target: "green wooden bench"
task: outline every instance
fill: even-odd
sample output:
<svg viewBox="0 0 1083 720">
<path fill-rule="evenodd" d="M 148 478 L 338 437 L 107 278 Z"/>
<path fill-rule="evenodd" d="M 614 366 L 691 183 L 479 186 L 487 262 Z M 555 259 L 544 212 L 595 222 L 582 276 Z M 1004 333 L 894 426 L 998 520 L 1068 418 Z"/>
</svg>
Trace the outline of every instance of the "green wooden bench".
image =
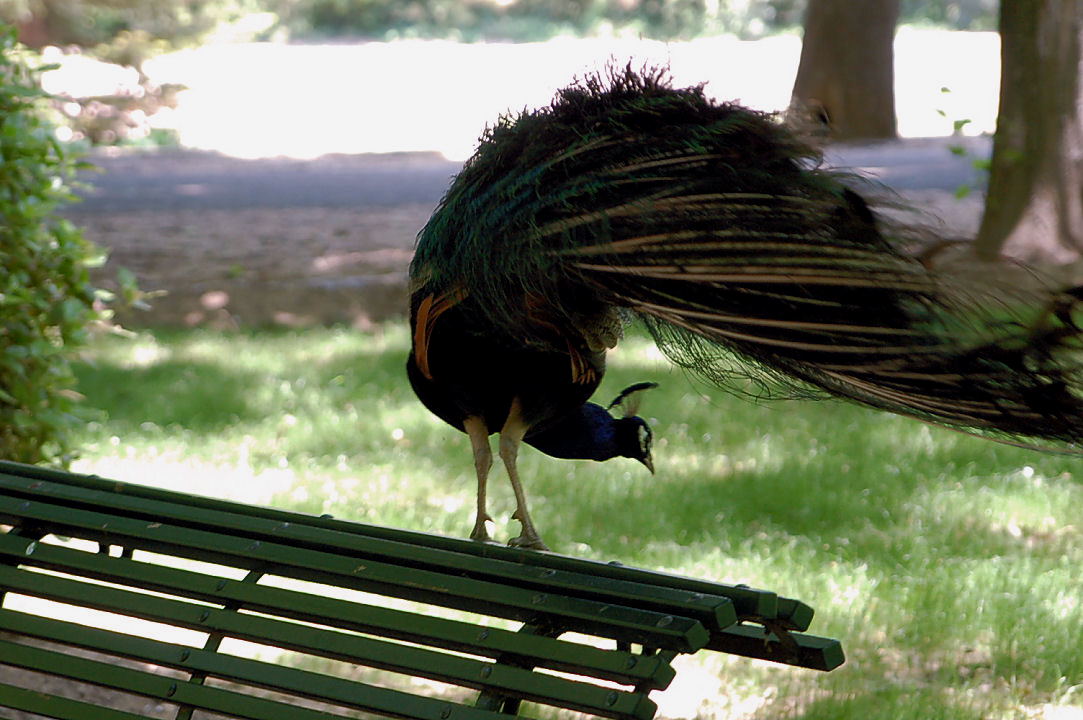
<svg viewBox="0 0 1083 720">
<path fill-rule="evenodd" d="M 710 650 L 828 671 L 844 662 L 839 642 L 804 634 L 814 613 L 806 604 L 768 592 L 561 556 L 245 505 L 0 461 L 0 605 L 0 707 L 63 720 L 218 717 L 270 720 L 375 716 L 456 720 L 537 716 L 532 703 L 612 718 L 652 719 L 657 707 L 648 694 L 666 687 L 675 676 L 670 662 L 679 654 Z M 47 691 L 59 677 L 74 688 L 114 689 L 154 710 L 115 709 L 85 694 Z M 19 686 L 11 674 L 53 681 Z"/>
</svg>

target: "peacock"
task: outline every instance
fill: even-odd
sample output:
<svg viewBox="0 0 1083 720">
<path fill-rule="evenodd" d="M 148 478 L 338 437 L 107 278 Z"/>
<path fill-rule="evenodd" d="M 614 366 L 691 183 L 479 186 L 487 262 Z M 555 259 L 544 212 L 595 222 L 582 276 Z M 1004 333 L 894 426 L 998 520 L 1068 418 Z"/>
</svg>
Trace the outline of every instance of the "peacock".
<svg viewBox="0 0 1083 720">
<path fill-rule="evenodd" d="M 605 357 L 632 319 L 642 322 L 667 358 L 713 384 L 761 396 L 831 396 L 997 439 L 1075 444 L 1083 440 L 1080 327 L 1073 318 L 1083 294 L 1080 288 L 1045 289 L 1021 303 L 1004 286 L 945 276 L 920 252 L 922 233 L 888 220 L 854 175 L 823 167 L 819 153 L 770 115 L 707 98 L 701 86 L 674 88 L 665 69 L 624 66 L 586 76 L 559 91 L 550 106 L 500 118 L 484 135 L 419 235 L 410 271 L 412 347 L 406 369 L 417 396 L 435 415 L 469 435 L 478 483 L 474 539 L 487 541 L 486 481 L 493 463 L 489 435 L 499 433 L 499 453 L 513 486 L 522 533 L 511 544 L 546 549 L 530 517 L 515 459 L 523 441 L 554 457 L 601 460 L 629 456 L 653 471 L 651 428 L 636 410 L 650 383 L 636 383 L 606 408 L 589 401 L 605 372 Z"/>
</svg>

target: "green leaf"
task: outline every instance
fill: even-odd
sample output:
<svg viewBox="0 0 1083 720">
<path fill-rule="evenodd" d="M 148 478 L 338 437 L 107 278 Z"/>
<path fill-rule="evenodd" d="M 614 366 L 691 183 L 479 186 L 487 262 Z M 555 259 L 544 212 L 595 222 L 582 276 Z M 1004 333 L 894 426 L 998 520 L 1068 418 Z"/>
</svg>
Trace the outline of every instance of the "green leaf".
<svg viewBox="0 0 1083 720">
<path fill-rule="evenodd" d="M 0 341 L 0 457 L 31 463 L 47 462 L 64 463 L 72 458 L 70 409 L 77 400 L 69 359 L 87 340 L 86 327 L 100 315 L 93 307 L 94 288 L 89 284 L 87 266 L 102 260 L 104 254 L 88 241 L 74 224 L 57 216 L 57 208 L 73 198 L 69 181 L 74 175 L 78 162 L 57 139 L 46 114 L 42 114 L 39 101 L 47 97 L 38 84 L 40 70 L 28 67 L 23 59 L 31 55 L 19 49 L 13 29 L 0 23 L 0 218 Z M 7 411 L 5 404 L 18 406 L 15 411 Z"/>
</svg>

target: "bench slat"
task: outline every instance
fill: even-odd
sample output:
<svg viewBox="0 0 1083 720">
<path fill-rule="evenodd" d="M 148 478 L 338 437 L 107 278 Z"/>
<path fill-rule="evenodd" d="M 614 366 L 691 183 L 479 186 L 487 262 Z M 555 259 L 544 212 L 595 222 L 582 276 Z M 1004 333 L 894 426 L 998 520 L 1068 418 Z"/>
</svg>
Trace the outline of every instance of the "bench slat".
<svg viewBox="0 0 1083 720">
<path fill-rule="evenodd" d="M 636 581 L 548 567 L 540 567 L 425 546 L 408 545 L 400 542 L 319 527 L 304 523 L 274 520 L 232 510 L 194 508 L 121 492 L 104 492 L 47 481 L 15 480 L 0 477 L 0 487 L 53 503 L 85 504 L 96 508 L 107 502 L 112 512 L 145 521 L 164 522 L 189 529 L 229 533 L 264 542 L 287 543 L 302 548 L 333 551 L 337 554 L 356 554 L 369 560 L 422 570 L 437 569 L 442 573 L 455 572 L 466 577 L 539 590 L 555 591 L 604 603 L 621 604 L 632 598 L 638 607 L 650 607 L 662 614 L 695 617 L 711 631 L 737 624 L 737 615 L 730 599 L 719 595 L 644 584 Z"/>
<path fill-rule="evenodd" d="M 490 690 L 552 705 L 610 717 L 637 717 L 644 696 L 503 665 L 496 665 L 419 648 L 373 640 L 224 610 L 102 586 L 90 588 L 78 581 L 0 566 L 0 587 L 24 594 L 204 632 L 221 632 L 230 637 L 266 644 L 267 636 L 280 637 L 283 632 L 295 639 L 268 644 L 308 652 L 315 642 L 329 649 L 343 648 L 342 656 L 348 661 L 481 690 Z M 180 646 L 162 647 L 119 640 L 108 633 L 0 608 L 0 629 L 4 629 L 180 669 L 203 672 L 259 685 L 261 679 L 275 678 L 271 686 L 348 704 L 350 681 L 339 681 L 317 692 L 323 675 L 294 677 L 272 665 L 243 674 L 233 669 L 238 664 L 219 660 L 217 654 L 185 647 L 186 661 L 178 661 Z"/>
<path fill-rule="evenodd" d="M 40 715 L 57 720 L 148 720 L 148 716 L 92 705 L 84 702 L 6 684 L 0 682 L 0 707 L 10 708 Z"/>
<path fill-rule="evenodd" d="M 795 633 L 789 635 L 793 646 L 781 641 L 775 634 L 766 634 L 764 628 L 757 626 L 736 626 L 725 630 L 709 642 L 708 649 L 824 671 L 830 671 L 842 665 L 845 659 L 839 640 Z"/>
<path fill-rule="evenodd" d="M 649 720 L 657 710 L 647 693 L 671 683 L 674 655 L 708 649 L 829 671 L 844 661 L 836 640 L 803 634 L 814 614 L 805 603 L 766 591 L 552 554 L 306 515 L 0 461 L 0 524 L 14 524 L 13 532 L 0 533 L 0 632 L 28 638 L 27 645 L 0 640 L 0 665 L 20 667 L 180 705 L 184 714 L 200 709 L 244 720 L 343 718 L 357 710 L 410 719 L 509 718 L 523 701 L 619 720 Z M 353 681 L 347 669 L 330 675 L 219 652 L 220 642 L 232 639 L 393 674 L 389 688 Z M 31 706 L 60 720 L 134 720 L 139 714 L 90 716 L 78 702 L 0 684 L 0 708 Z M 402 685 L 394 677 L 428 679 L 481 694 L 475 707 L 432 696 L 436 690 Z M 106 612 L 120 624 L 36 613 L 33 597 L 63 604 L 78 618 L 81 607 Z M 179 642 L 149 629 L 146 637 L 135 637 L 138 619 L 158 623 L 159 631 L 195 632 L 207 642 L 181 635 Z M 611 651 L 585 644 L 594 640 L 560 636 L 570 631 L 617 644 Z M 1 603 L 7 593 L 31 598 L 26 606 Z M 507 620 L 525 623 L 518 633 L 507 627 Z M 83 649 L 102 654 L 86 658 Z"/>
<path fill-rule="evenodd" d="M 247 720 L 280 720 L 284 717 L 300 720 L 325 720 L 348 716 L 318 711 L 307 708 L 243 694 L 222 688 L 202 685 L 153 673 L 46 649 L 0 640 L 0 657 L 5 664 L 157 699 L 165 702 L 186 705 Z M 438 720 L 442 709 L 450 705 L 447 703 L 405 695 L 403 701 L 426 700 L 430 703 L 438 703 L 441 709 L 423 714 L 400 713 L 396 716 L 422 720 Z M 507 720 L 491 712 L 487 717 L 478 715 L 478 720 Z"/>
<path fill-rule="evenodd" d="M 154 640 L 11 611 L 0 611 L 0 627 L 17 626 L 24 634 L 186 672 L 196 672 L 250 686 L 282 691 L 348 708 L 394 714 L 415 700 L 416 696 L 404 692 L 281 665 Z M 646 720 L 652 717 L 657 706 L 644 695 L 621 692 L 594 687 L 583 687 L 579 693 L 556 703 L 549 696 L 537 695 L 537 701 L 612 718 Z M 426 712 L 441 715 L 449 706 L 456 709 L 456 716 L 468 720 L 493 720 L 506 717 L 493 712 L 459 705 L 453 701 L 424 698 L 428 702 L 416 704 Z M 545 690 L 546 681 L 560 679 L 539 677 L 539 691 Z"/>
<path fill-rule="evenodd" d="M 660 659 L 565 642 L 542 636 L 528 635 L 499 628 L 480 628 L 474 624 L 310 594 L 288 589 L 259 585 L 127 559 L 85 552 L 13 536 L 0 536 L 0 557 L 69 573 L 81 573 L 92 578 L 190 598 L 219 605 L 237 605 L 263 613 L 435 646 L 494 658 L 509 654 L 530 659 L 534 664 L 551 669 L 597 677 L 628 685 L 644 683 L 656 688 L 665 688 L 673 678 L 673 669 Z M 215 630 L 216 612 L 210 607 L 211 615 L 200 629 Z"/>
<path fill-rule="evenodd" d="M 789 630 L 804 631 L 808 629 L 814 616 L 814 611 L 810 606 L 798 600 L 780 597 L 778 601 L 778 609 L 775 619 L 779 620 L 784 627 Z"/>
<path fill-rule="evenodd" d="M 54 481 L 64 487 L 80 487 L 117 496 L 146 498 L 203 510 L 219 511 L 260 518 L 279 523 L 297 522 L 298 517 L 304 517 L 304 525 L 372 538 L 389 540 L 421 548 L 427 547 L 490 560 L 499 560 L 617 580 L 622 580 L 706 595 L 727 597 L 734 602 L 738 617 L 777 619 L 779 596 L 774 592 L 737 585 L 724 584 L 597 561 L 486 543 L 478 543 L 462 539 L 316 516 L 300 516 L 296 513 L 263 506 L 252 506 L 210 497 L 176 493 L 153 487 L 104 479 L 94 475 L 82 475 L 0 461 L 0 483 L 12 482 L 11 487 L 29 488 L 34 480 Z"/>
<path fill-rule="evenodd" d="M 171 554 L 302 579 L 373 591 L 433 604 L 534 622 L 540 617 L 554 616 L 564 628 L 687 653 L 704 647 L 710 635 L 701 623 L 692 619 L 621 606 L 508 587 L 482 581 L 368 561 L 360 564 L 353 558 L 228 535 L 117 516 L 44 502 L 0 496 L 0 517 L 25 518 L 46 522 L 60 531 L 109 543 L 154 550 L 161 548 Z"/>
</svg>

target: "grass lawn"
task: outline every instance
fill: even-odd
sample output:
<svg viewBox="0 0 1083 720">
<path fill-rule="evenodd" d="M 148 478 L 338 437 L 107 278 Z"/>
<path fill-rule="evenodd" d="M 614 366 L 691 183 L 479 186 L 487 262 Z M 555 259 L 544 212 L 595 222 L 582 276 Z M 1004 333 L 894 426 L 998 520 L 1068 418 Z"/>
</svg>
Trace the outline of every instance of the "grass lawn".
<svg viewBox="0 0 1083 720">
<path fill-rule="evenodd" d="M 598 463 L 553 460 L 525 447 L 520 462 L 535 520 L 549 545 L 559 552 L 766 588 L 808 602 L 818 612 L 812 631 L 841 639 L 849 661 L 830 675 L 706 653 L 685 663 L 672 690 L 656 695 L 660 718 L 885 718 L 1009 718 L 1083 720 L 1083 460 L 1004 446 L 884 414 L 831 402 L 755 405 L 700 386 L 666 364 L 648 341 L 634 337 L 613 353 L 600 397 L 605 401 L 634 380 L 660 381 L 643 410 L 656 431 L 655 477 L 630 459 Z M 74 469 L 116 478 L 409 529 L 466 536 L 472 524 L 474 476 L 467 438 L 429 415 L 413 397 L 402 368 L 410 338 L 404 325 L 388 325 L 370 333 L 328 328 L 297 332 L 164 332 L 96 341 L 76 368 L 87 405 L 101 411 L 81 437 L 85 453 Z M 497 538 L 515 535 L 518 524 L 507 525 L 514 501 L 502 470 L 495 469 L 490 493 Z"/>
</svg>

